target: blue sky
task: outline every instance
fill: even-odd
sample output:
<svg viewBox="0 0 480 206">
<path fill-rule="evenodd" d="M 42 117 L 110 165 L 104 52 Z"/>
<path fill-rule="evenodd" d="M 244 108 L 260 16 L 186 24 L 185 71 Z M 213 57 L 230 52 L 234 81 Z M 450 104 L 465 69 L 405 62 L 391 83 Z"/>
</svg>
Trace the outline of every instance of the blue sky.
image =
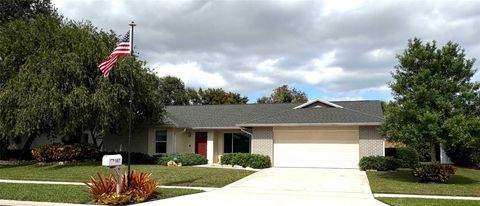
<svg viewBox="0 0 480 206">
<path fill-rule="evenodd" d="M 285 0 L 235 0 L 225 1 L 203 0 L 138 0 L 134 2 L 125 0 L 53 0 L 59 12 L 67 18 L 79 21 L 90 21 L 101 30 L 112 30 L 121 36 L 128 28 L 128 23 L 133 20 L 137 23 L 135 35 L 136 49 L 140 58 L 147 61 L 147 65 L 155 71 L 158 76 L 172 75 L 180 78 L 190 87 L 219 87 L 246 95 L 252 101 L 261 96 L 269 95 L 273 88 L 286 84 L 305 92 L 310 99 L 318 98 L 330 100 L 376 99 L 383 100 L 391 100 L 390 91 L 387 84 L 392 80 L 390 74 L 396 64 L 395 56 L 405 49 L 408 39 L 418 37 L 426 41 L 436 40 L 440 46 L 449 41 L 457 42 L 464 48 L 469 59 L 480 56 L 480 1 L 428 0 L 347 0 L 343 1 L 333 0 L 314 1 L 310 0 L 293 1 Z"/>
</svg>

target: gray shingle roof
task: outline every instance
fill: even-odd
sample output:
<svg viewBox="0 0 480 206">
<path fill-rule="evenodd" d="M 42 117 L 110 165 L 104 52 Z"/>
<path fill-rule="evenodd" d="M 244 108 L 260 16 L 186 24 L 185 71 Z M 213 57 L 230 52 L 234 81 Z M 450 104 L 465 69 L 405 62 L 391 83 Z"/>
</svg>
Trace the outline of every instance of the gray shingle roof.
<svg viewBox="0 0 480 206">
<path fill-rule="evenodd" d="M 344 108 L 335 108 L 329 107 L 292 109 L 301 104 L 293 104 L 289 103 L 281 104 L 250 104 L 228 105 L 209 105 L 187 106 L 166 106 L 166 114 L 165 125 L 184 128 L 234 128 L 241 126 L 268 124 L 293 124 L 297 123 L 304 124 L 326 124 L 331 123 L 350 124 L 373 123 L 380 123 L 383 117 L 383 113 L 380 101 L 330 101 L 333 103 L 341 106 Z"/>
</svg>

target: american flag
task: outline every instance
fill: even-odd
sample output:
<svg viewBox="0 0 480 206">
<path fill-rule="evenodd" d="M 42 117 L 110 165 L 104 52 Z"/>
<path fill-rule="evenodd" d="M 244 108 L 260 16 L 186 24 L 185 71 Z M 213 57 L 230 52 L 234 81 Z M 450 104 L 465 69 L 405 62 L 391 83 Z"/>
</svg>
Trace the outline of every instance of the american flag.
<svg viewBox="0 0 480 206">
<path fill-rule="evenodd" d="M 110 56 L 109 56 L 101 63 L 98 66 L 102 72 L 103 73 L 103 77 L 108 77 L 109 74 L 118 57 L 123 56 L 129 56 L 131 51 L 130 42 L 130 35 L 128 31 L 127 34 L 123 37 Z"/>
</svg>

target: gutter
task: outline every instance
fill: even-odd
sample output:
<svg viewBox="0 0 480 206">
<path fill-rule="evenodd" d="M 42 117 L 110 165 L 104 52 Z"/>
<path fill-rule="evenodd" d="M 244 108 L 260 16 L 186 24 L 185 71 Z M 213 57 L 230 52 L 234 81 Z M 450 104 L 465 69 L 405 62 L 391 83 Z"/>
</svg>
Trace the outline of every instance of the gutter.
<svg viewBox="0 0 480 206">
<path fill-rule="evenodd" d="M 245 123 L 247 124 L 238 124 L 235 126 L 244 127 L 263 127 L 282 126 L 378 126 L 382 124 L 379 122 L 366 122 L 364 123 L 255 123 L 251 124 Z"/>
</svg>

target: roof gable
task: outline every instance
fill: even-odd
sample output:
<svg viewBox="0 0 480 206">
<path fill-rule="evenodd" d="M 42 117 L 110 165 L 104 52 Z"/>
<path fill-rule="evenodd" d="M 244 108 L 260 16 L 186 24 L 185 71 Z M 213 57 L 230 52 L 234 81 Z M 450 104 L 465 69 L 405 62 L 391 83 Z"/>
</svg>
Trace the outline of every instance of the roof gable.
<svg viewBox="0 0 480 206">
<path fill-rule="evenodd" d="M 332 103 L 326 100 L 316 99 L 311 101 L 310 101 L 300 105 L 294 108 L 295 109 L 311 108 L 328 107 L 339 108 L 343 108 L 342 106 Z"/>
</svg>

